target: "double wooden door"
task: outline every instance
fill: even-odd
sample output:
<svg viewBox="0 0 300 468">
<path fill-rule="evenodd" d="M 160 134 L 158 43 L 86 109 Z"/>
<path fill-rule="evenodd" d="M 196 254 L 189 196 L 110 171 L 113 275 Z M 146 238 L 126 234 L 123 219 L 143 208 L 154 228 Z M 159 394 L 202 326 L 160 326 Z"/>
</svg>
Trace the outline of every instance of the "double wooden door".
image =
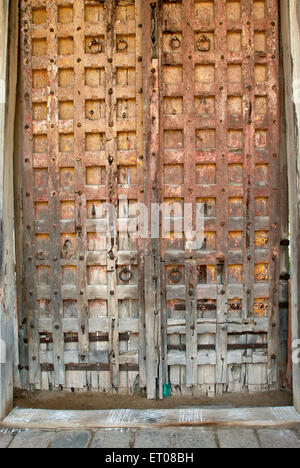
<svg viewBox="0 0 300 468">
<path fill-rule="evenodd" d="M 170 382 L 173 393 L 212 395 L 228 391 L 256 391 L 272 389 L 277 387 L 279 218 L 278 211 L 279 124 L 278 119 L 278 9 L 276 0 L 156 0 L 21 0 L 21 59 L 22 195 L 22 290 L 19 310 L 21 365 L 24 385 L 49 390 L 57 388 L 130 392 L 146 389 L 149 398 L 162 397 Z M 149 213 L 162 202 L 168 208 L 172 231 L 166 236 L 132 236 L 122 228 L 139 217 L 144 205 Z M 203 205 L 204 231 L 202 245 L 193 250 L 184 235 L 173 232 L 178 217 L 172 208 L 174 203 L 181 207 Z"/>
</svg>

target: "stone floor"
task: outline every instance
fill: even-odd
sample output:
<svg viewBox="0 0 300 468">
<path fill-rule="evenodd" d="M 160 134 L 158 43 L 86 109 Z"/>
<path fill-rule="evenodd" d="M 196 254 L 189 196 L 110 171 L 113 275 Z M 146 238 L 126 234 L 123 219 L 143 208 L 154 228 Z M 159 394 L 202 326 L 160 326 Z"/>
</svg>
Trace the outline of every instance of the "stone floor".
<svg viewBox="0 0 300 468">
<path fill-rule="evenodd" d="M 300 448 L 300 425 L 291 429 L 267 428 L 250 429 L 246 428 L 197 428 L 193 427 L 177 428 L 134 430 L 121 429 L 85 430 L 71 430 L 48 431 L 34 430 L 0 433 L 0 448 L 112 448 L 116 450 L 120 448 L 177 448 L 181 449 L 202 448 Z"/>
</svg>

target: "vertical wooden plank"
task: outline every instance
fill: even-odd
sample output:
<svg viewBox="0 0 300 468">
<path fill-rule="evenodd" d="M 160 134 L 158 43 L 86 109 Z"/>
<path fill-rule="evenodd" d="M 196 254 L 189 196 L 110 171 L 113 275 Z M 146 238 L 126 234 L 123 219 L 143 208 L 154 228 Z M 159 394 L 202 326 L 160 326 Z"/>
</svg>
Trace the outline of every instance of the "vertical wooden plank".
<svg viewBox="0 0 300 468">
<path fill-rule="evenodd" d="M 163 399 L 164 384 L 165 385 L 169 384 L 168 372 L 168 368 L 167 361 L 168 351 L 167 346 L 168 346 L 167 323 L 166 284 L 166 279 L 165 262 L 161 260 L 160 265 L 160 308 L 161 312 L 160 317 L 160 323 L 159 327 L 160 333 L 159 341 L 160 349 L 160 355 L 159 378 L 159 398 Z"/>
<path fill-rule="evenodd" d="M 143 75 L 144 68 L 143 57 L 143 31 L 147 27 L 147 23 L 144 12 L 145 3 L 141 0 L 135 0 L 136 40 L 136 120 L 137 142 L 137 197 L 138 203 L 144 203 L 144 167 L 145 163 L 144 142 L 144 107 L 143 88 L 144 84 Z M 145 304 L 144 281 L 145 270 L 144 269 L 144 239 L 139 238 L 137 242 L 138 255 L 139 281 L 139 361 L 140 385 L 141 389 L 146 387 L 146 363 L 145 359 L 146 355 L 145 320 Z"/>
<path fill-rule="evenodd" d="M 278 329 L 279 339 L 279 356 L 278 360 L 279 370 L 279 387 L 284 388 L 291 389 L 291 382 L 289 374 L 290 365 L 289 356 L 289 324 L 290 316 L 289 312 L 290 300 L 289 291 L 290 269 L 289 253 L 290 249 L 289 231 L 288 188 L 287 148 L 286 142 L 287 126 L 285 111 L 285 104 L 286 100 L 285 91 L 285 78 L 284 61 L 285 52 L 282 45 L 284 35 L 283 31 L 278 32 L 278 37 L 281 45 L 280 50 L 279 73 L 279 115 L 280 140 L 279 163 L 279 189 L 280 211 L 280 239 L 279 262 L 279 325 Z M 280 11 L 283 16 L 279 22 L 279 27 L 285 23 L 284 17 L 285 12 L 281 12 L 281 8 L 279 5 Z"/>
<path fill-rule="evenodd" d="M 194 0 L 183 0 L 182 5 L 183 16 L 182 17 L 183 39 L 182 44 L 183 66 L 183 71 L 185 90 L 183 98 L 184 126 L 184 196 L 185 210 L 188 203 L 192 208 L 192 217 L 193 231 L 196 227 L 195 218 L 195 206 L 196 202 L 195 191 L 195 165 L 196 131 L 194 113 L 194 104 L 195 88 L 194 84 L 195 70 L 194 59 L 193 61 L 195 47 L 194 30 Z M 197 384 L 198 379 L 197 322 L 197 279 L 196 256 L 196 250 L 192 250 L 190 244 L 190 233 L 185 232 L 185 296 L 186 318 L 186 385 L 189 387 Z"/>
<path fill-rule="evenodd" d="M 254 243 L 255 221 L 255 191 L 253 187 L 254 183 L 255 153 L 254 143 L 255 131 L 253 116 L 254 110 L 254 90 L 255 86 L 254 71 L 254 37 L 253 14 L 252 4 L 244 0 L 241 5 L 242 24 L 243 34 L 243 47 L 242 86 L 244 99 L 243 116 L 244 151 L 244 201 L 243 206 L 244 212 L 243 247 L 243 267 L 244 271 L 243 300 L 243 318 L 246 320 L 253 315 L 254 291 L 254 266 L 255 258 Z"/>
<path fill-rule="evenodd" d="M 269 387 L 271 390 L 278 388 L 278 382 L 279 322 L 279 266 L 280 224 L 279 197 L 279 152 L 280 148 L 279 133 L 279 51 L 278 43 L 279 39 L 279 27 L 278 4 L 277 0 L 266 0 L 266 8 L 268 23 L 268 28 L 266 34 L 267 59 L 269 66 L 268 120 L 268 141 L 269 185 L 270 209 L 269 246 L 269 324 L 268 337 L 269 341 L 268 354 L 268 381 Z"/>
<path fill-rule="evenodd" d="M 243 190 L 244 188 L 243 211 L 244 220 L 243 227 L 243 307 L 242 316 L 245 321 L 253 316 L 254 292 L 255 236 L 255 123 L 254 111 L 255 101 L 255 75 L 254 31 L 253 14 L 253 6 L 246 1 L 241 4 L 242 34 L 242 54 L 243 58 L 242 71 L 242 86 L 244 99 L 243 114 L 244 156 Z M 249 365 L 245 365 L 245 373 L 247 381 L 246 386 L 250 385 L 248 377 L 252 370 L 252 365 L 249 372 Z M 247 350 L 246 355 L 251 356 L 253 351 Z"/>
<path fill-rule="evenodd" d="M 54 374 L 54 385 L 59 388 L 65 385 L 64 349 L 63 316 L 63 310 L 61 284 L 61 260 L 60 237 L 60 218 L 61 210 L 59 193 L 59 169 L 60 165 L 58 156 L 59 148 L 59 136 L 57 124 L 58 116 L 58 66 L 57 62 L 58 54 L 58 41 L 57 37 L 58 19 L 58 10 L 57 5 L 51 2 L 47 2 L 47 35 L 48 55 L 50 62 L 48 69 L 48 112 L 49 118 L 48 141 L 49 173 L 49 228 L 50 234 L 49 238 L 50 244 L 50 298 L 52 316 L 53 352 Z"/>
<path fill-rule="evenodd" d="M 227 45 L 227 21 L 223 19 L 226 18 L 226 4 L 221 0 L 216 0 L 215 5 L 215 22 L 216 26 L 215 35 L 215 55 L 216 61 L 215 65 L 216 79 L 215 97 L 216 101 L 217 116 L 216 123 L 216 149 L 215 153 L 216 163 L 217 205 L 216 209 L 217 215 L 216 221 L 217 225 L 216 241 L 217 245 L 216 263 L 219 275 L 221 285 L 217 287 L 217 322 L 216 345 L 216 391 L 221 394 L 227 381 L 227 324 L 228 270 L 228 209 L 224 208 L 228 206 L 228 126 L 227 105 L 228 81 L 223 79 L 227 72 L 227 61 L 230 57 Z"/>
<path fill-rule="evenodd" d="M 152 156 L 156 161 L 156 177 L 154 184 L 158 186 L 158 192 L 153 202 L 164 203 L 164 151 L 163 147 L 164 135 L 164 109 L 163 82 L 163 69 L 164 65 L 163 44 L 163 33 L 164 28 L 163 17 L 163 5 L 158 2 L 156 9 L 156 27 L 151 30 L 152 37 L 149 39 L 152 43 L 156 33 L 156 43 L 152 50 L 152 58 L 157 54 L 158 60 L 158 102 L 157 109 L 153 109 L 150 114 L 151 119 L 158 119 L 157 128 L 159 133 L 157 154 L 153 151 Z M 157 301 L 158 319 L 157 356 L 159 365 L 158 370 L 158 388 L 157 397 L 162 400 L 164 397 L 164 387 L 168 382 L 167 349 L 167 333 L 166 300 L 166 279 L 164 242 L 166 241 L 162 236 L 153 246 L 158 249 L 156 268 L 157 270 Z M 160 231 L 162 229 L 162 214 L 159 220 Z"/>
<path fill-rule="evenodd" d="M 104 7 L 106 23 L 106 30 L 105 43 L 107 59 L 106 70 L 106 145 L 105 149 L 106 155 L 106 201 L 117 210 L 118 202 L 117 175 L 118 170 L 117 159 L 116 109 L 116 96 L 115 92 L 116 82 L 116 33 L 115 29 L 116 19 L 116 3 L 112 0 L 107 0 Z M 107 296 L 109 327 L 109 357 L 111 368 L 111 378 L 112 386 L 116 388 L 119 386 L 119 318 L 117 288 L 117 232 L 116 217 L 110 209 L 108 215 L 109 235 L 107 241 Z"/>
<path fill-rule="evenodd" d="M 23 247 L 24 253 L 24 263 L 23 267 L 24 287 L 23 294 L 27 315 L 28 352 L 29 364 L 29 383 L 33 389 L 40 388 L 41 382 L 41 375 L 39 361 L 40 346 L 37 306 L 36 270 L 35 261 L 35 228 L 34 221 L 35 217 L 34 206 L 34 195 L 32 191 L 33 183 L 33 139 L 32 116 L 32 35 L 31 21 L 32 13 L 31 5 L 24 1 L 21 2 L 21 21 L 22 25 L 21 46 L 21 72 L 23 77 L 21 90 L 23 106 L 23 123 L 24 127 L 23 150 L 22 158 L 23 162 L 23 191 L 22 189 L 24 219 L 26 224 L 24 231 Z"/>
<path fill-rule="evenodd" d="M 147 382 L 147 395 L 148 399 L 155 399 L 157 395 L 157 385 L 158 369 L 159 361 L 158 363 L 157 348 L 158 344 L 157 340 L 158 322 L 158 316 L 159 312 L 157 308 L 157 281 L 158 279 L 154 256 L 145 256 L 145 294 L 146 302 L 145 306 L 146 322 L 146 360 Z"/>
<path fill-rule="evenodd" d="M 155 2 L 147 1 L 145 8 L 145 20 L 144 41 L 148 41 L 144 45 L 144 52 L 145 94 L 149 97 L 144 108 L 145 118 L 145 153 L 146 161 L 145 184 L 145 200 L 150 214 L 152 205 L 159 202 L 159 177 L 158 173 L 160 149 L 159 127 L 160 129 L 159 108 L 160 90 L 159 85 L 158 32 L 159 4 Z M 158 239 L 152 239 L 149 230 L 149 237 L 145 244 L 145 316 L 146 338 L 146 360 L 147 382 L 147 397 L 150 399 L 155 399 L 157 395 L 157 379 L 159 376 L 159 359 L 158 352 L 159 348 L 158 337 L 160 332 L 158 329 L 161 319 L 159 316 L 162 310 L 159 310 L 160 294 L 158 288 L 160 284 L 160 243 Z M 151 38 L 149 42 L 149 34 Z"/>
<path fill-rule="evenodd" d="M 87 271 L 86 267 L 87 259 L 87 243 L 86 224 L 87 210 L 85 186 L 85 127 L 84 123 L 85 119 L 85 97 L 82 92 L 85 82 L 84 58 L 85 30 L 85 16 L 84 5 L 76 1 L 73 6 L 74 32 L 74 72 L 75 76 L 74 99 L 74 149 L 75 171 L 75 207 L 76 253 L 77 257 L 76 276 L 77 281 L 76 285 L 77 297 L 78 325 L 78 354 L 79 362 L 87 362 L 89 357 L 89 332 L 88 309 L 87 286 Z"/>
<path fill-rule="evenodd" d="M 195 386 L 198 382 L 198 351 L 197 347 L 198 343 L 197 326 L 197 275 L 196 260 L 191 260 L 185 259 L 185 284 L 186 292 L 185 296 L 186 312 L 186 387 Z"/>
</svg>

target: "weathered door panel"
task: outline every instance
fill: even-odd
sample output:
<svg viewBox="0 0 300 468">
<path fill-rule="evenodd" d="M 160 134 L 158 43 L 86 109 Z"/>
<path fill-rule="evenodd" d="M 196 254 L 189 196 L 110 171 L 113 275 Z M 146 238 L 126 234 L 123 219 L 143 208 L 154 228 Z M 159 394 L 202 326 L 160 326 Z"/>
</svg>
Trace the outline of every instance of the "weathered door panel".
<svg viewBox="0 0 300 468">
<path fill-rule="evenodd" d="M 28 340 L 29 384 L 44 389 L 62 387 L 67 388 L 132 391 L 140 385 L 145 387 L 144 354 L 138 351 L 143 344 L 143 267 L 141 243 L 130 239 L 119 227 L 131 216 L 130 211 L 133 204 L 143 199 L 143 138 L 142 53 L 141 2 L 117 2 L 110 0 L 103 2 L 77 0 L 65 2 L 37 1 L 22 1 L 21 12 L 23 140 L 24 285 L 23 290 L 24 317 L 27 321 Z M 110 211 L 107 222 L 105 202 L 117 208 L 117 219 Z"/>
<path fill-rule="evenodd" d="M 82 1 L 23 0 L 21 6 L 21 45 L 23 156 L 23 290 L 20 323 L 27 324 L 27 336 L 21 348 L 28 345 L 28 356 L 21 356 L 21 362 L 29 371 L 29 384 L 36 388 L 72 388 L 128 392 L 147 387 L 148 398 L 163 397 L 164 385 L 171 383 L 173 393 L 214 395 L 226 391 L 252 391 L 274 389 L 277 385 L 278 308 L 278 259 L 279 231 L 278 188 L 279 140 L 278 117 L 278 13 L 276 0 L 206 1 L 182 0 L 172 1 L 128 0 Z M 191 250 L 185 237 L 177 238 L 173 232 L 166 238 L 134 239 L 122 230 L 122 225 L 134 217 L 136 203 L 143 203 L 150 209 L 165 202 L 172 224 L 181 217 L 171 212 L 174 201 L 180 206 L 202 204 L 204 208 L 204 240 L 200 250 Z M 116 217 L 105 203 L 118 208 Z"/>
<path fill-rule="evenodd" d="M 258 1 L 204 1 L 183 0 L 175 1 L 149 2 L 147 14 L 156 19 L 155 40 L 156 47 L 145 46 L 146 72 L 149 120 L 145 130 L 149 138 L 147 174 L 150 179 L 147 202 L 204 204 L 205 228 L 202 249 L 189 251 L 184 239 L 177 239 L 172 232 L 170 238 L 151 245 L 153 249 L 151 269 L 157 263 L 157 251 L 159 247 L 162 268 L 159 281 L 156 273 L 150 287 L 147 275 L 146 298 L 161 284 L 162 315 L 156 319 L 162 326 L 161 336 L 153 336 L 153 304 L 146 301 L 146 314 L 149 318 L 146 339 L 155 344 L 148 365 L 157 379 L 160 392 L 162 383 L 171 382 L 173 393 L 202 394 L 212 395 L 226 391 L 258 391 L 277 388 L 278 299 L 277 295 L 279 235 L 278 196 L 279 133 L 278 112 L 278 19 L 277 2 L 272 0 Z M 153 396 L 153 389 L 147 395 Z"/>
</svg>

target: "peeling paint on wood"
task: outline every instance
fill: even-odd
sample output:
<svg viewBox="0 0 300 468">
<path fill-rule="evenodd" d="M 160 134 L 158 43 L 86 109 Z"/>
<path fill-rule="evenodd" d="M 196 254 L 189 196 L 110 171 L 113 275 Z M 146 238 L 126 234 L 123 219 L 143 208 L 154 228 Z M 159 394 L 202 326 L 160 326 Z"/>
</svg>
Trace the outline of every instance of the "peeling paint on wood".
<svg viewBox="0 0 300 468">
<path fill-rule="evenodd" d="M 162 397 L 163 386 L 171 381 L 173 393 L 210 395 L 230 391 L 253 391 L 277 388 L 277 378 L 279 247 L 278 177 L 279 173 L 279 142 L 278 9 L 276 0 L 228 2 L 220 0 L 202 2 L 190 0 L 159 2 L 137 0 L 131 4 L 109 0 L 99 3 L 76 0 L 65 3 L 33 0 L 22 4 L 21 26 L 23 87 L 22 100 L 24 135 L 23 157 L 24 269 L 23 305 L 27 310 L 29 383 L 37 388 L 86 388 L 125 392 L 147 387 L 148 398 Z M 99 228 L 105 223 L 100 211 L 106 201 L 118 207 L 119 218 L 127 218 L 133 203 L 145 201 L 150 210 L 151 203 L 204 203 L 205 230 L 202 248 L 193 252 L 172 232 L 168 239 L 133 240 L 114 229 L 107 240 Z M 49 327 L 41 330 L 52 339 L 40 340 L 41 322 Z M 77 336 L 64 342 L 65 334 L 72 332 Z M 95 339 L 95 333 L 105 334 L 105 339 Z M 123 333 L 129 333 L 129 340 L 121 339 Z M 111 228 L 116 227 L 116 220 L 110 219 Z"/>
</svg>

